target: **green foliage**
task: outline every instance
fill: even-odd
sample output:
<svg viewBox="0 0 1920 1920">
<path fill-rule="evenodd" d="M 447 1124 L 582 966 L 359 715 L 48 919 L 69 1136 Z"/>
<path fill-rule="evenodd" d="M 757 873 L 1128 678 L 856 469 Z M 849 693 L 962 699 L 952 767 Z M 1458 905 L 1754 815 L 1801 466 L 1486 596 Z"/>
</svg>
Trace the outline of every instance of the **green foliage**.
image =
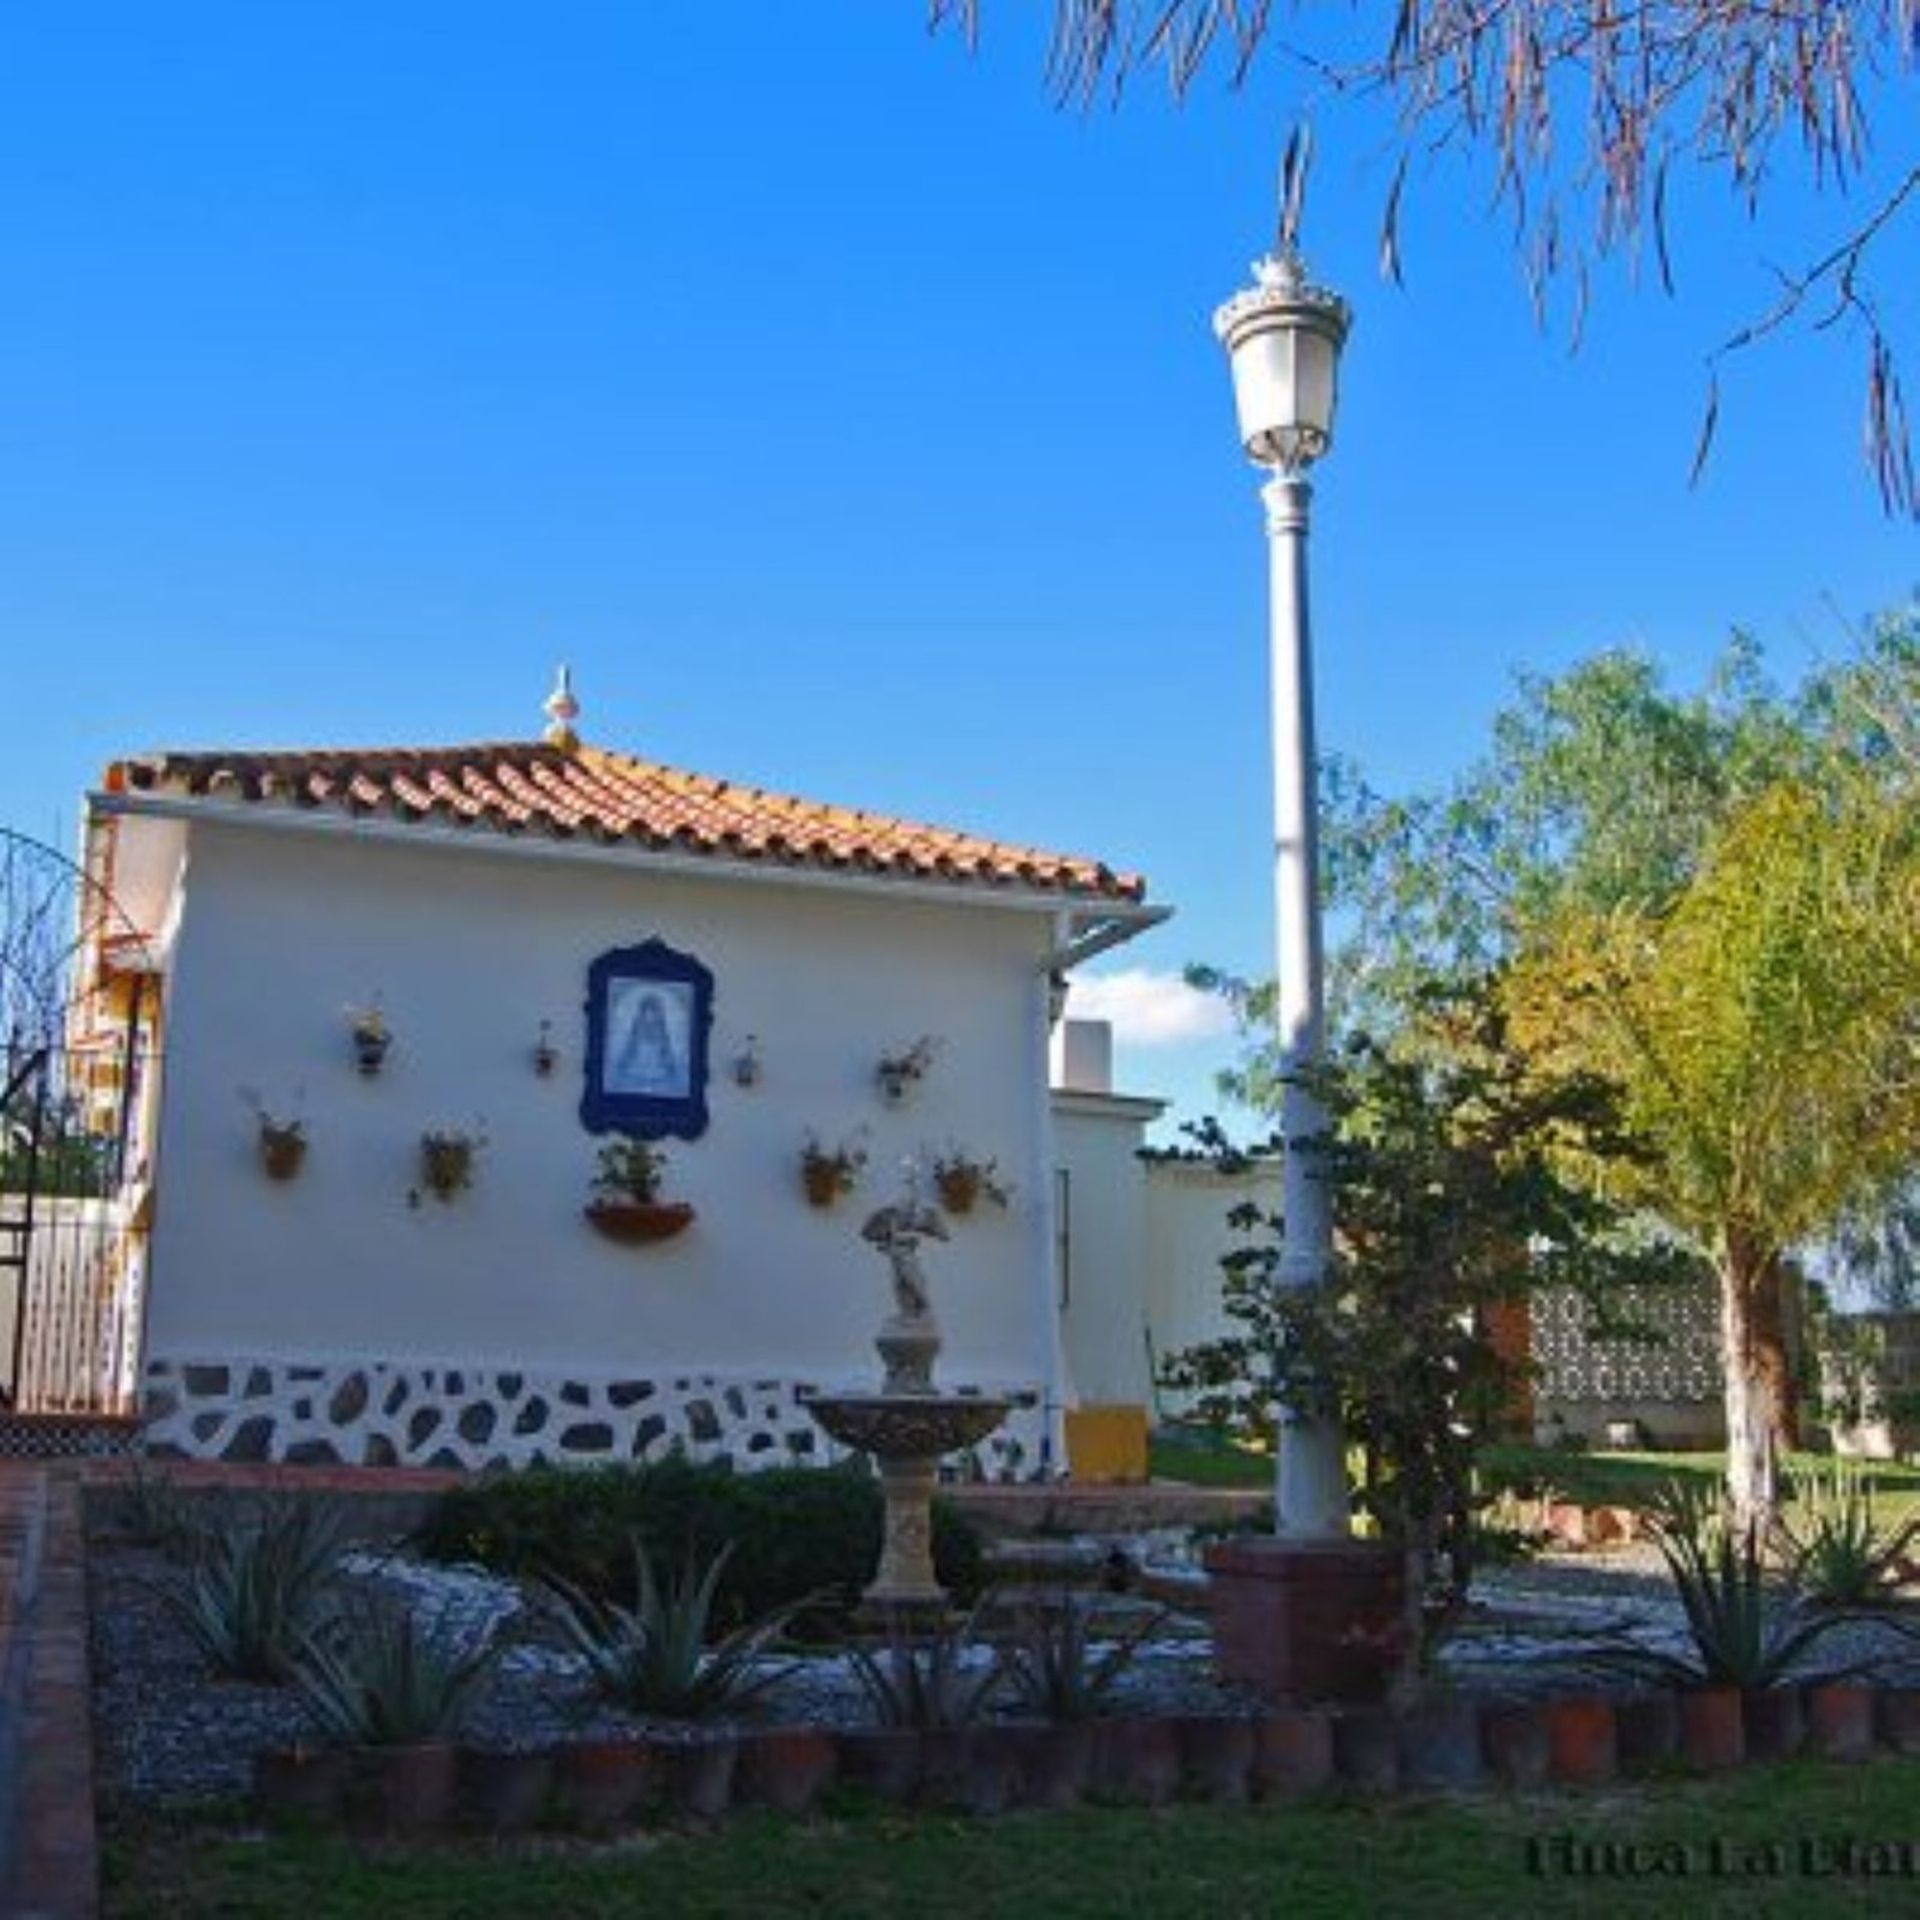
<svg viewBox="0 0 1920 1920">
<path fill-rule="evenodd" d="M 880 1725 L 927 1730 L 954 1730 L 971 1725 L 983 1715 L 1008 1676 L 1006 1654 L 977 1638 L 977 1609 L 958 1622 L 917 1637 L 895 1628 L 880 1652 L 858 1646 L 848 1652 L 855 1673 Z"/>
<path fill-rule="evenodd" d="M 731 1548 L 713 1603 L 716 1627 L 737 1627 L 805 1598 L 819 1600 L 822 1621 L 850 1610 L 878 1561 L 883 1507 L 878 1485 L 861 1463 L 734 1472 L 725 1462 L 698 1464 L 676 1457 L 655 1464 L 582 1468 L 536 1467 L 471 1483 L 442 1497 L 419 1538 L 424 1552 L 446 1561 L 471 1561 L 520 1576 L 554 1576 L 593 1598 L 631 1604 L 638 1598 L 632 1541 L 666 1563 Z M 955 1596 L 970 1600 L 982 1583 L 982 1551 L 976 1531 L 948 1501 L 935 1499 L 933 1549 L 937 1575 Z"/>
<path fill-rule="evenodd" d="M 1644 1509 L 1649 1531 L 1674 1585 L 1692 1643 L 1688 1655 L 1641 1647 L 1623 1647 L 1596 1658 L 1605 1666 L 1673 1684 L 1761 1688 L 1776 1685 L 1848 1616 L 1840 1612 L 1813 1609 L 1789 1578 L 1776 1577 L 1767 1566 L 1759 1526 L 1734 1516 L 1720 1493 L 1694 1481 L 1675 1481 L 1656 1494 Z"/>
<path fill-rule="evenodd" d="M 690 1551 L 677 1578 L 663 1584 L 650 1557 L 636 1539 L 632 1545 L 636 1601 L 632 1608 L 593 1599 L 560 1581 L 548 1582 L 559 1622 L 570 1647 L 583 1658 L 600 1694 L 634 1712 L 703 1721 L 747 1700 L 781 1677 L 791 1666 L 763 1663 L 765 1651 L 807 1602 L 803 1597 L 709 1645 L 716 1592 L 733 1548 L 726 1546 L 703 1561 Z"/>
<path fill-rule="evenodd" d="M 1422 1045 L 1392 1049 L 1359 1036 L 1318 1083 L 1330 1127 L 1320 1161 L 1334 1197 L 1336 1255 L 1328 1282 L 1316 1290 L 1276 1286 L 1280 1224 L 1244 1208 L 1233 1219 L 1245 1239 L 1225 1260 L 1224 1307 L 1237 1332 L 1173 1357 L 1162 1373 L 1164 1384 L 1196 1395 L 1198 1415 L 1245 1436 L 1270 1442 L 1276 1401 L 1339 1418 L 1365 1461 L 1360 1500 L 1384 1534 L 1423 1556 L 1458 1594 L 1469 1575 L 1474 1450 L 1498 1427 L 1517 1381 L 1486 1335 L 1488 1315 L 1537 1286 L 1570 1286 L 1598 1303 L 1615 1284 L 1674 1279 L 1688 1264 L 1564 1169 L 1571 1163 L 1617 1165 L 1632 1157 L 1604 1084 L 1583 1076 L 1545 1076 L 1512 1041 L 1496 1000 L 1484 993 L 1430 1001 Z"/>
<path fill-rule="evenodd" d="M 1169 1617 L 1165 1608 L 1144 1615 L 1097 1646 L 1095 1634 L 1102 1602 L 1098 1596 L 1069 1589 L 1045 1602 L 1028 1605 L 1020 1615 L 1008 1672 L 1012 1696 L 1023 1709 L 1057 1721 L 1079 1721 L 1103 1712 L 1113 1688 L 1150 1638 Z"/>
<path fill-rule="evenodd" d="M 185 1572 L 157 1589 L 217 1673 L 230 1678 L 277 1682 L 287 1679 L 303 1646 L 323 1625 L 333 1598 L 344 1518 L 336 1504 L 303 1498 L 265 1504 L 200 1529 L 192 1536 Z"/>
<path fill-rule="evenodd" d="M 1903 1572 L 1906 1555 L 1920 1531 L 1920 1515 L 1884 1526 L 1876 1514 L 1871 1482 L 1859 1468 L 1836 1458 L 1823 1470 L 1816 1466 L 1792 1477 L 1798 1512 L 1781 1526 L 1796 1583 L 1815 1605 L 1864 1609 L 1889 1602 Z"/>
<path fill-rule="evenodd" d="M 443 1739 L 457 1733 L 474 1698 L 491 1670 L 495 1649 L 489 1638 L 466 1644 L 443 1620 L 430 1620 L 399 1603 L 368 1604 L 338 1622 L 330 1636 L 308 1636 L 293 1672 L 305 1706 L 330 1739 L 355 1746 L 392 1746 Z"/>
<path fill-rule="evenodd" d="M 157 1549 L 171 1558 L 184 1558 L 199 1540 L 200 1530 L 192 1499 L 173 1472 L 139 1455 L 128 1462 L 125 1475 L 104 1498 L 107 1523 L 123 1538 L 135 1545 Z"/>
</svg>

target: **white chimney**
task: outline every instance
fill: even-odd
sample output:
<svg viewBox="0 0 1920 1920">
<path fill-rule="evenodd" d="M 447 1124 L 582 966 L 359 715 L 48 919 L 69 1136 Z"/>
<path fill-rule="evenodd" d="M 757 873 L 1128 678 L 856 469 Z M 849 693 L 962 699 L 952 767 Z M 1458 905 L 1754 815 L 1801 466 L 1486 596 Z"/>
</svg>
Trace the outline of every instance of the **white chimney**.
<svg viewBox="0 0 1920 1920">
<path fill-rule="evenodd" d="M 1100 1094 L 1112 1093 L 1113 1032 L 1110 1021 L 1066 1018 L 1056 1029 L 1053 1040 L 1052 1078 L 1055 1087 L 1064 1091 Z"/>
</svg>

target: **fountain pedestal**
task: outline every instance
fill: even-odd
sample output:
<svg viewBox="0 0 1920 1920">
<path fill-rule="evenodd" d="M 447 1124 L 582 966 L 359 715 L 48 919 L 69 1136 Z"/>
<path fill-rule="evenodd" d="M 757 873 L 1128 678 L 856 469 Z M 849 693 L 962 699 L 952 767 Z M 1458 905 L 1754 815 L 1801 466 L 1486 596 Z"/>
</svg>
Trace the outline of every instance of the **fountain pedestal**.
<svg viewBox="0 0 1920 1920">
<path fill-rule="evenodd" d="M 948 1237 L 940 1214 L 921 1205 L 910 1183 L 906 1201 L 877 1211 L 863 1227 L 863 1237 L 887 1255 L 893 1272 L 897 1310 L 884 1321 L 875 1342 L 886 1372 L 880 1392 L 809 1396 L 804 1404 L 811 1417 L 834 1439 L 873 1458 L 878 1468 L 884 1496 L 883 1540 L 878 1571 L 863 1594 L 861 1611 L 871 1625 L 887 1628 L 925 1623 L 945 1613 L 948 1597 L 936 1578 L 932 1555 L 931 1505 L 940 1457 L 978 1443 L 1000 1425 L 1012 1404 L 1011 1399 L 935 1391 L 932 1376 L 941 1341 L 917 1255 L 919 1239 Z"/>
</svg>

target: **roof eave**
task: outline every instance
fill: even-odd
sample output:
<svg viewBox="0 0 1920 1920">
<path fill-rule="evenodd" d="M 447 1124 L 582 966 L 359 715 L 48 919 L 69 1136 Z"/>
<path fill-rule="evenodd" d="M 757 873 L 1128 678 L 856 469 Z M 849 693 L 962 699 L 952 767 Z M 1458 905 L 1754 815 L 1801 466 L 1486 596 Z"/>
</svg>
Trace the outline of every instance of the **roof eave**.
<svg viewBox="0 0 1920 1920">
<path fill-rule="evenodd" d="M 1139 930 L 1165 919 L 1171 910 L 1131 896 L 968 879 L 945 880 L 778 862 L 741 860 L 723 853 L 694 853 L 585 839 L 506 835 L 481 827 L 447 827 L 423 821 L 266 807 L 256 802 L 174 794 L 96 789 L 87 795 L 89 815 L 147 817 L 416 848 L 441 848 L 490 856 L 638 870 L 680 877 L 821 889 L 883 898 L 1069 915 L 1075 923 L 1095 928 L 1122 925 Z"/>
</svg>

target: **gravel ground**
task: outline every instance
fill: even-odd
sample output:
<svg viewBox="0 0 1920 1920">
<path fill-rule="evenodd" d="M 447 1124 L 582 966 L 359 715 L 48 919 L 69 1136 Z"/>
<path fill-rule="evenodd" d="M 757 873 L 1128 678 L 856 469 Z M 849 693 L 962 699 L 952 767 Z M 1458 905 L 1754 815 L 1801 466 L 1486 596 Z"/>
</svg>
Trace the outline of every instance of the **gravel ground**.
<svg viewBox="0 0 1920 1920">
<path fill-rule="evenodd" d="M 159 1553 L 97 1539 L 90 1557 L 95 1718 L 103 1788 L 112 1796 L 191 1799 L 246 1792 L 256 1753 L 315 1733 L 294 1690 L 214 1679 L 159 1589 L 179 1574 Z M 1578 1657 L 1624 1627 L 1643 1645 L 1678 1648 L 1683 1621 L 1649 1556 L 1630 1552 L 1549 1559 L 1490 1572 L 1476 1585 L 1471 1612 L 1438 1658 L 1439 1683 L 1478 1693 L 1525 1695 L 1602 1684 Z M 517 1585 L 474 1569 L 451 1569 L 361 1550 L 343 1557 L 343 1592 L 398 1591 L 418 1605 L 439 1610 L 455 1632 L 495 1635 L 502 1654 L 465 1730 L 468 1739 L 510 1749 L 596 1735 L 677 1729 L 610 1710 L 594 1698 L 577 1661 L 564 1652 L 538 1606 Z M 1116 1706 L 1138 1712 L 1233 1710 L 1251 1703 L 1209 1676 L 1207 1639 L 1190 1623 L 1175 1622 L 1132 1663 L 1115 1689 Z M 820 1654 L 800 1660 L 754 1700 L 752 1719 L 856 1724 L 872 1716 L 847 1659 Z M 1875 1677 L 1920 1684 L 1920 1641 L 1864 1623 L 1837 1631 L 1807 1664 L 1810 1671 L 1871 1659 Z M 1179 1543 L 1154 1540 L 1166 1570 L 1181 1563 Z"/>
</svg>

